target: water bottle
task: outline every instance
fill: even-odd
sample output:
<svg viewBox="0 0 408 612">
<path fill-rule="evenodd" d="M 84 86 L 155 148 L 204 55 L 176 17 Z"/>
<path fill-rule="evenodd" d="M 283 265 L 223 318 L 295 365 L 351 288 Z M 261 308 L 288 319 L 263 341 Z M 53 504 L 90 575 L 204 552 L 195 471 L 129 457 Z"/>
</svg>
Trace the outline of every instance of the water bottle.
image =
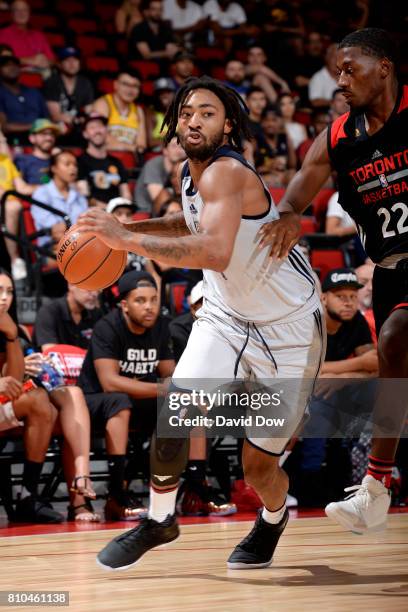
<svg viewBox="0 0 408 612">
<path fill-rule="evenodd" d="M 53 364 L 43 359 L 41 366 L 41 370 L 39 373 L 32 377 L 36 383 L 40 385 L 48 392 L 50 392 L 60 387 L 65 385 L 64 377 L 62 372 L 57 369 Z M 37 352 L 32 348 L 28 348 L 25 352 L 26 356 Z"/>
</svg>

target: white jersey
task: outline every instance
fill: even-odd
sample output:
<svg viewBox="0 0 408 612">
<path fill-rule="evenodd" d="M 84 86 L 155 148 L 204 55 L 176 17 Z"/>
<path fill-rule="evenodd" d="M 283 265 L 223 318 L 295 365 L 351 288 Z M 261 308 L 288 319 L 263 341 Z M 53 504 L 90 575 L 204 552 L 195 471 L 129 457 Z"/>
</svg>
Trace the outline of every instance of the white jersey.
<svg viewBox="0 0 408 612">
<path fill-rule="evenodd" d="M 204 280 L 203 289 L 204 301 L 209 306 L 214 305 L 225 313 L 244 321 L 262 323 L 296 320 L 315 310 L 319 304 L 313 273 L 309 263 L 297 247 L 293 249 L 288 258 L 279 262 L 271 260 L 269 256 L 270 247 L 259 250 L 259 230 L 264 223 L 279 219 L 279 214 L 266 187 L 264 187 L 266 197 L 270 204 L 269 211 L 261 216 L 242 216 L 230 261 L 227 267 L 222 273 L 207 269 L 203 270 Z M 204 204 L 199 192 L 194 190 L 187 162 L 182 171 L 182 198 L 183 210 L 187 226 L 193 234 L 199 233 L 200 219 Z M 238 160 L 255 173 L 255 171 L 238 152 L 228 146 L 223 146 L 216 152 L 213 161 L 221 157 L 232 157 Z"/>
</svg>

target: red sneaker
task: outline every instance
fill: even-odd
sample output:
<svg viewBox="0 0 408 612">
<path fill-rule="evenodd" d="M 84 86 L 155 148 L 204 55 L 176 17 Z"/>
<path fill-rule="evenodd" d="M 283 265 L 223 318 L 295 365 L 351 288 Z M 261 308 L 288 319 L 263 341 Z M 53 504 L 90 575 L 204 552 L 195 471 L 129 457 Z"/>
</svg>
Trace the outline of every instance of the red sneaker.
<svg viewBox="0 0 408 612">
<path fill-rule="evenodd" d="M 233 485 L 231 499 L 236 504 L 238 511 L 243 512 L 249 512 L 256 511 L 264 505 L 261 500 L 253 488 L 249 485 L 243 480 L 236 480 Z"/>
</svg>

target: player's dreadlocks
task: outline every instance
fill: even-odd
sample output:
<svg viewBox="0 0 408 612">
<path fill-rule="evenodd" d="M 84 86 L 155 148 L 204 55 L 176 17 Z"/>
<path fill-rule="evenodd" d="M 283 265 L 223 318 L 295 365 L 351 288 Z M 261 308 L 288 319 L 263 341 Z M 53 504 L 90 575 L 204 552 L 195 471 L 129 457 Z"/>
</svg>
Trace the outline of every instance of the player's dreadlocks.
<svg viewBox="0 0 408 612">
<path fill-rule="evenodd" d="M 163 121 L 162 130 L 166 125 L 168 129 L 164 140 L 167 145 L 173 137 L 177 136 L 176 130 L 179 116 L 179 110 L 185 101 L 190 92 L 196 89 L 206 89 L 214 93 L 221 101 L 225 108 L 226 117 L 231 121 L 232 130 L 228 136 L 231 146 L 235 147 L 237 150 L 242 151 L 242 140 L 249 140 L 252 138 L 248 118 L 248 109 L 245 103 L 241 97 L 236 91 L 217 80 L 206 76 L 198 78 L 196 77 L 189 78 L 183 86 L 178 91 L 172 103 L 169 107 Z"/>
<path fill-rule="evenodd" d="M 375 57 L 379 59 L 386 57 L 396 65 L 398 62 L 398 50 L 394 40 L 390 33 L 383 29 L 379 28 L 363 28 L 365 29 L 358 30 L 349 34 L 342 40 L 338 46 L 339 49 L 347 47 L 359 47 L 364 53 Z"/>
</svg>

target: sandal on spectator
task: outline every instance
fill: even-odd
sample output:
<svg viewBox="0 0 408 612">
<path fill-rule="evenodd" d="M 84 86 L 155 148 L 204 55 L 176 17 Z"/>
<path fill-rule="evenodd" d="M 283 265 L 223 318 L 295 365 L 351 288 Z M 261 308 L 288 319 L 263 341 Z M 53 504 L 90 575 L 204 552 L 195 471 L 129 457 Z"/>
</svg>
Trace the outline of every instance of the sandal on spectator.
<svg viewBox="0 0 408 612">
<path fill-rule="evenodd" d="M 68 507 L 68 521 L 74 521 L 78 523 L 92 523 L 101 521 L 101 516 L 93 510 L 93 508 L 90 502 L 86 501 L 85 503 L 76 506 L 70 505 Z"/>
<path fill-rule="evenodd" d="M 96 499 L 96 494 L 92 487 L 91 479 L 89 475 L 83 475 L 75 477 L 70 490 L 72 492 L 90 499 Z M 83 480 L 83 486 L 79 486 L 78 481 Z"/>
</svg>

